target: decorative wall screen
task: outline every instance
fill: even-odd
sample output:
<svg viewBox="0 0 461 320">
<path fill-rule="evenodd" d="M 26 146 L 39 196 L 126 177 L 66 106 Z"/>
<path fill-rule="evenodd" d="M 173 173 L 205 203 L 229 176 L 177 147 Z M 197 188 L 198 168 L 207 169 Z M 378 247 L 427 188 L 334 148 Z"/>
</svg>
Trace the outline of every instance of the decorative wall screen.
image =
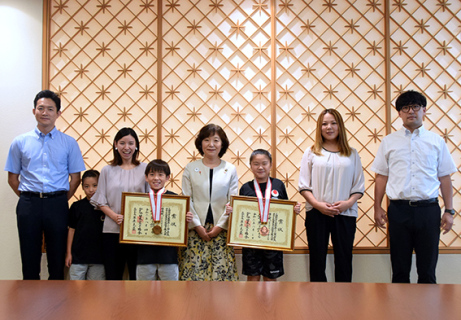
<svg viewBox="0 0 461 320">
<path fill-rule="evenodd" d="M 388 249 L 386 231 L 373 227 L 373 173 L 370 168 L 382 137 L 402 126 L 391 104 L 399 93 L 408 89 L 420 90 L 427 95 L 429 107 L 425 127 L 444 137 L 458 167 L 461 163 L 460 101 L 461 1 L 361 0 L 357 1 L 335 0 L 243 0 L 46 0 L 46 51 L 44 62 L 45 86 L 60 93 L 63 100 L 63 112 L 58 121 L 58 128 L 76 138 L 82 150 L 87 167 L 101 169 L 111 158 L 111 144 L 118 129 L 126 126 L 133 127 L 141 137 L 141 161 L 148 161 L 159 157 L 169 162 L 173 173 L 168 188 L 180 193 L 182 171 L 187 163 L 200 157 L 194 146 L 195 135 L 204 124 L 217 123 L 224 128 L 231 142 L 229 150 L 223 158 L 237 166 L 241 184 L 253 178 L 248 163 L 250 152 L 257 148 L 269 149 L 274 157 L 274 176 L 284 181 L 291 199 L 303 202 L 297 191 L 299 165 L 303 153 L 313 142 L 316 118 L 324 108 L 336 108 L 344 117 L 351 145 L 359 151 L 366 176 L 366 193 L 361 200 L 355 245 L 357 249 Z M 441 248 L 458 249 L 461 245 L 461 224 L 458 216 L 452 231 L 441 237 Z M 298 217 L 296 248 L 307 249 L 303 213 Z M 458 210 L 461 204 L 461 177 L 459 171 L 452 176 L 455 192 L 454 207 Z"/>
</svg>

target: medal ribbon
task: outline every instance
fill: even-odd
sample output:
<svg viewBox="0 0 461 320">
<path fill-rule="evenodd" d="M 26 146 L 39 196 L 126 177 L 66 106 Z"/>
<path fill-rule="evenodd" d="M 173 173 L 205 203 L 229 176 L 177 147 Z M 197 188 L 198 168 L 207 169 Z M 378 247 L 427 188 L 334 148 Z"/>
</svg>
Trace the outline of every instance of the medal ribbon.
<svg viewBox="0 0 461 320">
<path fill-rule="evenodd" d="M 152 214 L 154 222 L 156 222 L 160 221 L 161 217 L 162 200 L 162 196 L 165 192 L 165 188 L 160 189 L 157 193 L 156 195 L 152 189 L 150 189 L 149 194 L 149 198 L 152 211 Z"/>
<path fill-rule="evenodd" d="M 254 183 L 255 191 L 257 196 L 261 222 L 263 223 L 267 223 L 268 219 L 269 210 L 272 187 L 271 182 L 269 177 L 266 186 L 264 202 L 263 201 L 263 197 L 262 192 L 256 179 L 255 178 Z"/>
</svg>

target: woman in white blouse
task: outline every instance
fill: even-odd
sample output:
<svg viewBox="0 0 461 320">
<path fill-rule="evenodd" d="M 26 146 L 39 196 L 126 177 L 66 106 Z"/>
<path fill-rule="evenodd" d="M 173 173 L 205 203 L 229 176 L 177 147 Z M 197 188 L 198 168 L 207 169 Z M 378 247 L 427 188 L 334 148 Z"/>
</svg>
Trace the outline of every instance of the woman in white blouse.
<svg viewBox="0 0 461 320">
<path fill-rule="evenodd" d="M 203 158 L 188 164 L 184 171 L 182 179 L 182 191 L 184 195 L 190 196 L 190 208 L 194 218 L 189 224 L 189 232 L 187 248 L 181 249 L 179 259 L 179 280 L 192 280 L 229 281 L 238 280 L 238 276 L 233 248 L 226 245 L 228 218 L 226 214 L 226 206 L 232 195 L 237 195 L 238 185 L 238 179 L 235 166 L 221 159 L 229 145 L 229 140 L 221 127 L 214 124 L 208 124 L 201 129 L 195 141 L 195 145 Z"/>
<path fill-rule="evenodd" d="M 91 203 L 97 206 L 105 213 L 106 217 L 103 228 L 103 245 L 104 263 L 107 280 L 122 280 L 125 267 L 127 263 L 130 280 L 136 280 L 136 274 L 137 246 L 129 244 L 119 244 L 120 225 L 123 220 L 123 215 L 121 215 L 121 208 L 122 192 L 133 192 L 144 193 L 148 192 L 148 185 L 145 179 L 145 170 L 147 165 L 138 161 L 139 149 L 140 145 L 136 132 L 130 128 L 123 128 L 119 130 L 114 139 L 112 151 L 113 151 L 113 160 L 106 166 L 102 168 L 97 190 L 91 199 Z"/>
<path fill-rule="evenodd" d="M 334 250 L 335 272 L 335 282 L 352 282 L 352 251 L 356 228 L 356 221 L 358 214 L 357 200 L 361 198 L 365 190 L 363 171 L 360 158 L 356 150 L 349 146 L 343 120 L 339 112 L 333 109 L 326 109 L 319 115 L 314 145 L 306 150 L 301 163 L 299 182 L 299 191 L 306 200 L 306 218 L 305 223 L 310 255 L 310 280 L 314 282 L 327 282 L 325 271 L 328 246 L 330 235 Z"/>
</svg>

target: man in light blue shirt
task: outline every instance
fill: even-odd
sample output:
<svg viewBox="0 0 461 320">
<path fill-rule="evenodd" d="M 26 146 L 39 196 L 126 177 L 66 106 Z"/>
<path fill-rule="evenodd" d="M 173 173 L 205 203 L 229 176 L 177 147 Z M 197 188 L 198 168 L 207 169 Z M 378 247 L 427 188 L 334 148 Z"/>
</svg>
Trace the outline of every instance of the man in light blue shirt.
<svg viewBox="0 0 461 320">
<path fill-rule="evenodd" d="M 75 139 L 57 130 L 54 123 L 61 114 L 61 106 L 60 99 L 53 91 L 45 90 L 38 93 L 35 98 L 33 113 L 37 121 L 37 126 L 34 130 L 19 136 L 14 139 L 10 148 L 5 168 L 8 173 L 8 183 L 15 193 L 20 197 L 17 207 L 17 221 L 22 264 L 23 279 L 40 279 L 40 271 L 42 238 L 44 234 L 47 254 L 49 278 L 55 280 L 64 278 L 64 268 L 67 236 L 68 202 L 75 192 L 80 182 L 80 173 L 85 167 L 79 147 Z"/>
</svg>

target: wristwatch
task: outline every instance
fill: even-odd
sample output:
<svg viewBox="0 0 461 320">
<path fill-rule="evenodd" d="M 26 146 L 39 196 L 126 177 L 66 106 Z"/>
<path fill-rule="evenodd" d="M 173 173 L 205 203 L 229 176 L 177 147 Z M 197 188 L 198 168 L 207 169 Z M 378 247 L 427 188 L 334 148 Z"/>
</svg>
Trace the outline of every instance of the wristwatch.
<svg viewBox="0 0 461 320">
<path fill-rule="evenodd" d="M 451 214 L 452 216 L 456 214 L 454 213 L 456 213 L 454 209 L 445 209 L 444 212 L 447 213 Z"/>
</svg>

